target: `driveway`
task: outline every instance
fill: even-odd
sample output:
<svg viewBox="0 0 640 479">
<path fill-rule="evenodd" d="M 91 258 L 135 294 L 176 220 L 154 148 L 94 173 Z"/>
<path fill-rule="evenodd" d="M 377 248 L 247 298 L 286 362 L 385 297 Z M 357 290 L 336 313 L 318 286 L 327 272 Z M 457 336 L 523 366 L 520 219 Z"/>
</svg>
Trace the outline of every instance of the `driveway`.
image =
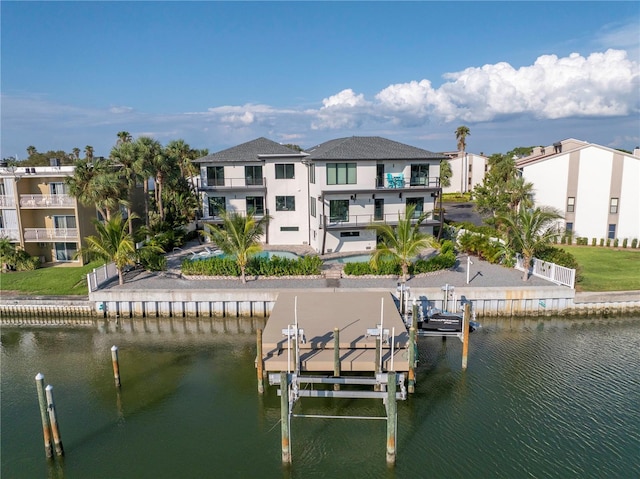
<svg viewBox="0 0 640 479">
<path fill-rule="evenodd" d="M 445 219 L 454 222 L 468 222 L 481 227 L 483 223 L 481 216 L 474 210 L 474 203 L 469 202 L 461 203 L 454 203 L 444 202 L 443 205 L 445 212 Z"/>
</svg>

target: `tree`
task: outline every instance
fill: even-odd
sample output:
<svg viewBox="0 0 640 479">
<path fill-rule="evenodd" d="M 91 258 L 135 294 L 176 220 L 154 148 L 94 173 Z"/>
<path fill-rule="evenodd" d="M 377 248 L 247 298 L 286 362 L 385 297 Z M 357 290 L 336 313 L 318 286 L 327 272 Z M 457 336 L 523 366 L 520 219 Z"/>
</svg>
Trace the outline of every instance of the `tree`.
<svg viewBox="0 0 640 479">
<path fill-rule="evenodd" d="M 80 152 L 81 152 L 80 148 L 76 147 L 72 149 L 72 153 L 76 162 L 78 160 L 80 159 Z"/>
<path fill-rule="evenodd" d="M 506 238 L 508 244 L 513 250 L 522 254 L 524 270 L 523 281 L 528 280 L 531 261 L 537 252 L 549 244 L 558 233 L 557 228 L 557 220 L 563 218 L 558 211 L 549 207 L 542 207 L 534 209 L 520 208 L 518 212 L 510 211 L 498 217 L 500 228 Z"/>
<path fill-rule="evenodd" d="M 69 188 L 69 193 L 76 198 L 85 206 L 95 206 L 104 219 L 108 220 L 111 216 L 111 212 L 117 208 L 118 204 L 122 202 L 122 183 L 117 172 L 108 161 L 104 161 L 92 163 L 88 160 L 81 160 L 76 163 L 73 176 L 65 178 L 65 182 Z"/>
<path fill-rule="evenodd" d="M 528 182 L 521 176 L 517 176 L 507 181 L 506 187 L 506 191 L 509 196 L 509 206 L 512 211 L 517 211 L 521 208 L 529 208 L 533 207 L 532 195 L 533 193 L 533 183 Z"/>
<path fill-rule="evenodd" d="M 451 178 L 453 174 L 449 160 L 441 160 L 440 165 L 440 187 L 449 187 L 451 184 Z"/>
<path fill-rule="evenodd" d="M 92 146 L 88 145 L 86 146 L 85 147 L 85 156 L 87 160 L 92 161 L 93 159 L 94 153 L 94 149 Z"/>
<path fill-rule="evenodd" d="M 128 201 L 127 202 L 128 216 L 132 217 L 131 202 L 131 193 L 140 178 L 136 170 L 135 165 L 137 158 L 137 145 L 129 142 L 123 142 L 111 149 L 110 158 L 111 160 L 117 163 L 120 168 L 120 173 L 125 181 Z M 133 223 L 129 222 L 130 233 L 133 233 Z"/>
<path fill-rule="evenodd" d="M 132 221 L 132 216 L 125 221 L 118 212 L 111 219 L 104 223 L 94 220 L 97 236 L 90 236 L 85 238 L 86 247 L 80 250 L 78 254 L 86 257 L 91 256 L 99 258 L 107 262 L 114 262 L 118 272 L 119 284 L 124 284 L 124 269 L 128 266 L 135 264 L 136 254 L 135 245 L 133 237 L 128 231 L 128 223 Z"/>
<path fill-rule="evenodd" d="M 217 244 L 220 249 L 226 254 L 235 256 L 236 260 L 241 272 L 242 284 L 246 283 L 246 267 L 250 257 L 261 251 L 259 240 L 264 231 L 264 227 L 270 218 L 267 214 L 258 220 L 251 211 L 245 216 L 235 212 L 220 212 L 223 223 L 221 228 L 207 224 L 205 224 L 204 234 Z"/>
<path fill-rule="evenodd" d="M 36 153 L 37 151 L 36 147 L 31 145 L 29 146 L 28 146 L 26 150 L 28 154 L 29 158 L 30 157 Z"/>
<path fill-rule="evenodd" d="M 430 213 L 424 213 L 414 220 L 415 205 L 408 205 L 406 209 L 404 217 L 399 218 L 397 227 L 387 224 L 372 224 L 368 227 L 375 230 L 380 239 L 376 246 L 376 250 L 372 253 L 371 263 L 374 268 L 377 268 L 379 261 L 384 258 L 392 258 L 400 263 L 402 270 L 402 281 L 406 282 L 408 274 L 408 268 L 413 258 L 419 254 L 425 248 L 438 246 L 437 240 L 431 235 L 420 231 L 420 225 Z"/>
<path fill-rule="evenodd" d="M 470 135 L 470 129 L 466 126 L 462 125 L 456 129 L 455 134 L 457 142 L 457 149 L 463 153 L 466 151 L 466 137 Z"/>
<path fill-rule="evenodd" d="M 120 145 L 126 143 L 131 143 L 132 139 L 132 137 L 130 133 L 126 131 L 121 131 L 117 133 L 118 139 L 116 145 Z"/>
<path fill-rule="evenodd" d="M 159 142 L 149 137 L 139 137 L 135 142 L 137 149 L 137 158 L 135 164 L 135 168 L 138 174 L 143 180 L 145 215 L 145 225 L 148 229 L 150 225 L 149 188 L 149 178 L 155 177 L 155 171 L 156 157 L 161 154 L 162 147 Z"/>
</svg>

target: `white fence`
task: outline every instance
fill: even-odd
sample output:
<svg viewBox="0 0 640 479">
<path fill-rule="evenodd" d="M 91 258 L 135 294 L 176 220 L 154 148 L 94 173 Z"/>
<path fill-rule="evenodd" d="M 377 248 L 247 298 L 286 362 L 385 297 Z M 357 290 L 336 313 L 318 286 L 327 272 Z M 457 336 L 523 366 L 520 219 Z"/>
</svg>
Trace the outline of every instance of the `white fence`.
<svg viewBox="0 0 640 479">
<path fill-rule="evenodd" d="M 87 274 L 87 279 L 88 289 L 89 293 L 98 290 L 100 286 L 113 278 L 118 275 L 115 263 L 112 262 L 104 265 L 98 268 L 94 268 L 93 271 Z"/>
<path fill-rule="evenodd" d="M 533 268 L 531 273 L 535 276 L 547 279 L 557 284 L 568 286 L 573 289 L 575 285 L 575 276 L 576 270 L 540 260 L 536 258 L 533 258 Z M 516 254 L 517 262 L 515 268 L 524 272 L 525 268 L 523 262 L 523 258 L 520 254 Z"/>
</svg>

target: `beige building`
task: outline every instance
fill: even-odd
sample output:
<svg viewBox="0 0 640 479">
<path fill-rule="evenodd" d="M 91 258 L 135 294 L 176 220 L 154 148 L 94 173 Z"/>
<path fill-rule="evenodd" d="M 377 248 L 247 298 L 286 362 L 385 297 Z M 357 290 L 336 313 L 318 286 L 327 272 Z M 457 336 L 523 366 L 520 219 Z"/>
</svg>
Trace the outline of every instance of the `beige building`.
<svg viewBox="0 0 640 479">
<path fill-rule="evenodd" d="M 51 166 L 21 167 L 0 165 L 0 237 L 6 238 L 32 256 L 39 257 L 43 264 L 69 265 L 78 266 L 83 264 L 82 258 L 74 258 L 85 237 L 96 233 L 92 220 L 97 217 L 95 208 L 83 206 L 77 202 L 76 198 L 68 194 L 65 178 L 73 175 L 74 166 L 58 166 L 58 161 L 52 160 Z"/>
</svg>

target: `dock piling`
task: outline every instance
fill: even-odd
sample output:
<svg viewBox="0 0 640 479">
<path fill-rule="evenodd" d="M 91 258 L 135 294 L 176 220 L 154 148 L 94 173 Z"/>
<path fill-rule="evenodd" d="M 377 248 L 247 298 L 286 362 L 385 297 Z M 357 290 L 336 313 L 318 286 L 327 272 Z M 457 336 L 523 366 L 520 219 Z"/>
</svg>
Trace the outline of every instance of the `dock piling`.
<svg viewBox="0 0 640 479">
<path fill-rule="evenodd" d="M 387 433 L 386 456 L 386 462 L 390 465 L 395 465 L 396 457 L 396 437 L 397 415 L 396 392 L 396 373 L 393 371 L 388 372 L 387 387 L 387 397 L 386 401 L 387 417 Z"/>
<path fill-rule="evenodd" d="M 44 375 L 38 373 L 35 377 L 36 384 L 43 431 L 44 444 L 46 457 L 50 459 L 53 455 L 53 452 L 51 440 L 51 433 L 50 424 L 47 412 L 47 404 L 45 396 L 44 383 Z"/>
<path fill-rule="evenodd" d="M 464 311 L 462 325 L 463 342 L 462 355 L 462 370 L 466 370 L 467 368 L 468 345 L 469 341 L 469 333 L 470 311 L 470 304 L 466 303 L 464 307 Z"/>
<path fill-rule="evenodd" d="M 334 377 L 338 377 L 341 375 L 340 354 L 340 345 L 339 347 L 340 337 L 339 328 L 335 327 L 334 330 Z M 334 384 L 334 390 L 340 390 L 340 384 Z"/>
<path fill-rule="evenodd" d="M 111 348 L 111 352 L 113 368 L 115 384 L 116 387 L 119 388 L 121 387 L 121 383 L 120 379 L 119 370 L 118 347 L 114 345 Z"/>
<path fill-rule="evenodd" d="M 63 446 L 59 430 L 55 405 L 53 397 L 53 386 L 47 385 L 45 389 L 46 397 L 48 405 L 48 413 L 56 454 L 59 456 L 63 456 L 64 454 Z"/>
<path fill-rule="evenodd" d="M 264 367 L 263 358 L 262 341 L 262 337 L 263 329 L 257 329 L 257 354 L 256 363 L 257 371 L 258 391 L 259 395 L 264 393 Z"/>
<path fill-rule="evenodd" d="M 408 382 L 408 393 L 415 393 L 415 377 L 416 355 L 416 328 L 412 326 L 409 330 L 409 346 L 408 344 L 409 352 L 409 359 Z"/>
<path fill-rule="evenodd" d="M 286 372 L 281 372 L 280 384 L 281 394 L 281 434 L 282 438 L 281 440 L 282 460 L 283 464 L 291 464 L 291 456 L 290 433 L 289 427 L 290 425 L 289 397 L 289 387 L 290 375 Z"/>
</svg>

